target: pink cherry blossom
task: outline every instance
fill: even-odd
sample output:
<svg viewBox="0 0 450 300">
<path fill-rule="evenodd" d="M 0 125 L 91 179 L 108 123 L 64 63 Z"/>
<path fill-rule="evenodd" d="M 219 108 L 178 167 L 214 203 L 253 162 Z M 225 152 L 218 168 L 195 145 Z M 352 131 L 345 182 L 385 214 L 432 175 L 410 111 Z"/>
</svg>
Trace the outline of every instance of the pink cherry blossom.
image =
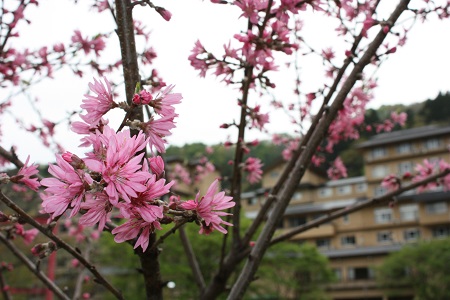
<svg viewBox="0 0 450 300">
<path fill-rule="evenodd" d="M 41 185 L 48 187 L 40 195 L 43 200 L 42 207 L 46 213 L 52 214 L 52 219 L 64 213 L 68 208 L 72 208 L 71 216 L 75 215 L 79 210 L 87 188 L 93 181 L 89 174 L 86 173 L 82 170 L 76 170 L 59 155 L 56 158 L 56 165 L 50 165 L 48 171 L 56 178 L 45 178 L 41 180 Z"/>
<path fill-rule="evenodd" d="M 24 184 L 33 190 L 37 191 L 40 185 L 40 184 L 37 178 L 31 178 L 31 176 L 33 176 L 39 173 L 37 169 L 38 165 L 28 165 L 30 158 L 30 156 L 28 156 L 26 161 L 23 167 L 20 168 L 16 176 L 11 177 L 11 181 L 14 182 L 20 182 Z M 15 181 L 14 178 L 18 178 Z"/>
<path fill-rule="evenodd" d="M 94 77 L 94 83 L 89 83 L 89 87 L 92 92 L 96 94 L 96 96 L 89 95 L 85 95 L 85 99 L 83 99 L 83 103 L 80 108 L 86 109 L 87 113 L 86 115 L 82 115 L 84 121 L 90 124 L 97 123 L 102 117 L 105 114 L 110 110 L 118 106 L 114 101 L 110 83 L 107 79 L 103 77 L 104 85 L 102 81 L 97 81 Z"/>
<path fill-rule="evenodd" d="M 235 206 L 235 202 L 231 201 L 233 197 L 225 196 L 225 192 L 216 193 L 218 188 L 218 180 L 215 180 L 210 186 L 204 196 L 200 198 L 200 193 L 197 194 L 195 200 L 190 200 L 183 202 L 180 206 L 187 210 L 195 210 L 197 214 L 201 219 L 201 228 L 199 232 L 201 234 L 210 234 L 214 229 L 224 234 L 228 231 L 220 225 L 232 226 L 232 224 L 221 219 L 221 216 L 231 215 L 221 211 Z"/>
<path fill-rule="evenodd" d="M 433 174 L 436 167 L 436 164 L 433 163 L 425 159 L 422 164 L 417 164 L 415 168 L 417 172 L 416 176 L 413 177 L 412 181 L 415 182 L 420 181 L 425 179 Z M 437 187 L 437 183 L 435 182 L 430 182 L 418 188 L 418 192 L 422 192 L 426 190 L 433 189 Z"/>
<path fill-rule="evenodd" d="M 167 115 L 155 120 L 152 116 L 149 122 L 143 123 L 142 128 L 146 136 L 148 137 L 149 145 L 151 149 L 155 148 L 158 152 L 163 153 L 165 152 L 165 148 L 164 144 L 168 142 L 164 138 L 167 136 L 171 135 L 170 130 L 176 127 L 174 119 L 178 115 L 174 114 L 172 115 Z"/>
<path fill-rule="evenodd" d="M 139 235 L 139 237 L 134 246 L 134 250 L 140 245 L 144 252 L 148 248 L 150 235 L 155 229 L 162 229 L 160 224 L 158 221 L 152 222 L 147 222 L 141 219 L 132 219 L 119 226 L 112 230 L 112 234 L 115 235 L 114 239 L 117 243 L 121 243 L 135 238 Z"/>
<path fill-rule="evenodd" d="M 175 109 L 173 105 L 181 103 L 182 95 L 179 93 L 171 93 L 174 87 L 174 85 L 169 85 L 169 86 L 165 88 L 159 96 L 154 99 L 154 101 L 149 102 L 149 105 L 153 107 L 156 113 L 163 116 L 167 116 L 174 115 L 175 113 Z"/>
<path fill-rule="evenodd" d="M 347 170 L 341 158 L 339 157 L 337 157 L 332 164 L 332 166 L 327 170 L 327 174 L 330 179 L 336 180 L 338 179 L 347 177 Z"/>
<path fill-rule="evenodd" d="M 260 159 L 251 157 L 248 157 L 244 164 L 243 169 L 245 171 L 248 173 L 247 178 L 248 182 L 252 184 L 256 183 L 260 181 L 263 173 L 261 167 L 262 169 L 263 164 L 262 164 Z"/>
<path fill-rule="evenodd" d="M 381 183 L 381 186 L 385 188 L 390 191 L 392 191 L 398 189 L 400 186 L 400 180 L 396 175 L 392 174 L 391 174 L 386 177 L 385 177 Z"/>
<path fill-rule="evenodd" d="M 112 209 L 112 206 L 109 200 L 109 196 L 104 192 L 100 192 L 93 194 L 87 194 L 86 201 L 81 204 L 81 209 L 88 211 L 80 217 L 79 222 L 81 225 L 88 226 L 93 226 L 98 223 L 98 230 L 102 231 L 106 223 L 109 220 L 109 216 Z"/>
</svg>

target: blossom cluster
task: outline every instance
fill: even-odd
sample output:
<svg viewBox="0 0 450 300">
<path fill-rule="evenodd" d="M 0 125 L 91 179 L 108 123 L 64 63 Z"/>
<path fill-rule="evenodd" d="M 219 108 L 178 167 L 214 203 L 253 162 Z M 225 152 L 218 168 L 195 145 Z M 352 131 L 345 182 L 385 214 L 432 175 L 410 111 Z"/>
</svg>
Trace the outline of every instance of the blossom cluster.
<svg viewBox="0 0 450 300">
<path fill-rule="evenodd" d="M 93 95 L 85 95 L 82 106 L 87 113 L 80 116 L 84 122 L 74 122 L 72 127 L 75 132 L 83 135 L 82 146 L 92 148 L 83 159 L 69 152 L 56 156 L 56 165 L 49 165 L 49 173 L 55 177 L 40 180 L 45 189 L 41 194 L 43 211 L 54 219 L 66 213 L 72 218 L 80 212 L 79 226 L 98 226 L 98 230 L 103 230 L 112 217 L 118 217 L 126 221 L 112 230 L 116 243 L 137 238 L 135 248 L 141 246 L 144 251 L 148 248 L 150 234 L 156 229 L 162 229 L 161 224 L 194 220 L 201 224 L 201 233 L 210 233 L 213 229 L 222 232 L 227 232 L 221 225 L 231 225 L 220 218 L 228 213 L 219 211 L 234 206 L 231 197 L 226 196 L 223 192 L 217 193 L 218 181 L 213 182 L 203 198 L 198 193 L 195 200 L 174 203 L 168 201 L 174 181 L 167 182 L 164 176 L 164 162 L 160 155 L 145 158 L 145 150 L 147 146 L 160 152 L 164 152 L 164 137 L 170 134 L 170 130 L 175 126 L 173 121 L 176 116 L 174 105 L 181 102 L 181 94 L 171 93 L 174 86 L 169 86 L 155 97 L 143 89 L 134 95 L 132 106 L 115 102 L 110 83 L 104 77 L 102 81 L 96 80 L 89 86 Z M 111 128 L 103 117 L 111 109 L 119 107 L 128 110 L 138 105 L 147 105 L 154 110 L 148 122 L 129 120 L 125 124 L 140 131 L 135 135 L 131 135 L 130 128 L 117 132 Z"/>
</svg>

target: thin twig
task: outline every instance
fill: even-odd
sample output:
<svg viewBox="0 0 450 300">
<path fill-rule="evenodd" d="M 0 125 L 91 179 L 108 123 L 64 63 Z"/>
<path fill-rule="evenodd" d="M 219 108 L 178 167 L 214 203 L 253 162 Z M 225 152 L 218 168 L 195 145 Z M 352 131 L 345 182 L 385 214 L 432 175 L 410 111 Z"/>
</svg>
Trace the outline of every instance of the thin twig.
<svg viewBox="0 0 450 300">
<path fill-rule="evenodd" d="M 173 227 L 171 229 L 161 236 L 159 238 L 149 249 L 150 251 L 155 249 L 159 244 L 163 243 L 164 240 L 172 234 L 174 234 L 178 228 L 179 229 L 182 226 L 188 221 L 186 220 L 182 220 Z"/>
<path fill-rule="evenodd" d="M 70 300 L 70 298 L 51 280 L 41 271 L 37 267 L 30 259 L 11 242 L 8 240 L 4 234 L 0 233 L 0 241 L 4 243 L 9 250 L 20 260 L 21 260 L 26 267 L 38 278 L 61 299 Z"/>
<path fill-rule="evenodd" d="M 188 262 L 192 270 L 194 279 L 197 285 L 200 292 L 200 294 L 202 294 L 206 286 L 205 281 L 196 257 L 191 244 L 188 237 L 185 231 L 183 226 L 179 230 L 180 237 L 188 260 Z"/>
</svg>

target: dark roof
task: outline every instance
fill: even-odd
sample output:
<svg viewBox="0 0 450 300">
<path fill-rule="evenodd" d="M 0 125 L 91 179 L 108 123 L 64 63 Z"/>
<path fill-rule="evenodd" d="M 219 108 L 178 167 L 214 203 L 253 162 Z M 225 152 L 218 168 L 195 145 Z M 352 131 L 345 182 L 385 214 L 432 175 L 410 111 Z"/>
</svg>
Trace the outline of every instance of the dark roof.
<svg viewBox="0 0 450 300">
<path fill-rule="evenodd" d="M 334 201 L 319 203 L 308 203 L 288 206 L 284 214 L 286 216 L 302 214 L 317 212 L 326 212 L 346 207 L 355 204 L 356 202 L 366 200 L 366 198 L 354 198 L 352 199 Z"/>
<path fill-rule="evenodd" d="M 343 249 L 333 249 L 321 251 L 321 253 L 329 258 L 346 257 L 362 256 L 373 255 L 378 255 L 385 254 L 397 251 L 401 249 L 405 245 L 399 244 L 394 244 L 390 245 L 387 245 L 368 247 L 349 248 Z"/>
<path fill-rule="evenodd" d="M 440 127 L 433 125 L 422 127 L 396 131 L 392 132 L 379 134 L 373 137 L 369 140 L 358 145 L 357 148 L 365 148 L 372 147 L 385 144 L 390 144 L 405 141 L 421 138 L 430 137 L 441 135 L 448 134 L 450 133 L 450 126 L 446 127 Z"/>
</svg>

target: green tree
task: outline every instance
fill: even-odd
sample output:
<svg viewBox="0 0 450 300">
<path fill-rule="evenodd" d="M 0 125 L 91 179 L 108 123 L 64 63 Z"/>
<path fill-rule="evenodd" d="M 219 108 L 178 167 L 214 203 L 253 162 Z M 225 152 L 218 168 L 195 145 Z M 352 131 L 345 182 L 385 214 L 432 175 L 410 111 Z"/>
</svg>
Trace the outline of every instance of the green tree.
<svg viewBox="0 0 450 300">
<path fill-rule="evenodd" d="M 281 243 L 271 248 L 264 258 L 259 270 L 257 274 L 258 278 L 250 288 L 249 296 L 253 299 L 287 299 L 312 300 L 329 299 L 325 292 L 326 285 L 333 282 L 335 278 L 333 273 L 328 264 L 328 259 L 319 252 L 316 247 L 310 244 Z"/>
<path fill-rule="evenodd" d="M 450 299 L 450 238 L 443 240 L 435 240 L 405 247 L 401 250 L 390 255 L 379 268 L 377 277 L 381 285 L 387 289 L 388 293 L 395 294 L 395 289 L 401 287 L 410 286 L 414 292 L 416 300 L 439 300 Z"/>
</svg>

